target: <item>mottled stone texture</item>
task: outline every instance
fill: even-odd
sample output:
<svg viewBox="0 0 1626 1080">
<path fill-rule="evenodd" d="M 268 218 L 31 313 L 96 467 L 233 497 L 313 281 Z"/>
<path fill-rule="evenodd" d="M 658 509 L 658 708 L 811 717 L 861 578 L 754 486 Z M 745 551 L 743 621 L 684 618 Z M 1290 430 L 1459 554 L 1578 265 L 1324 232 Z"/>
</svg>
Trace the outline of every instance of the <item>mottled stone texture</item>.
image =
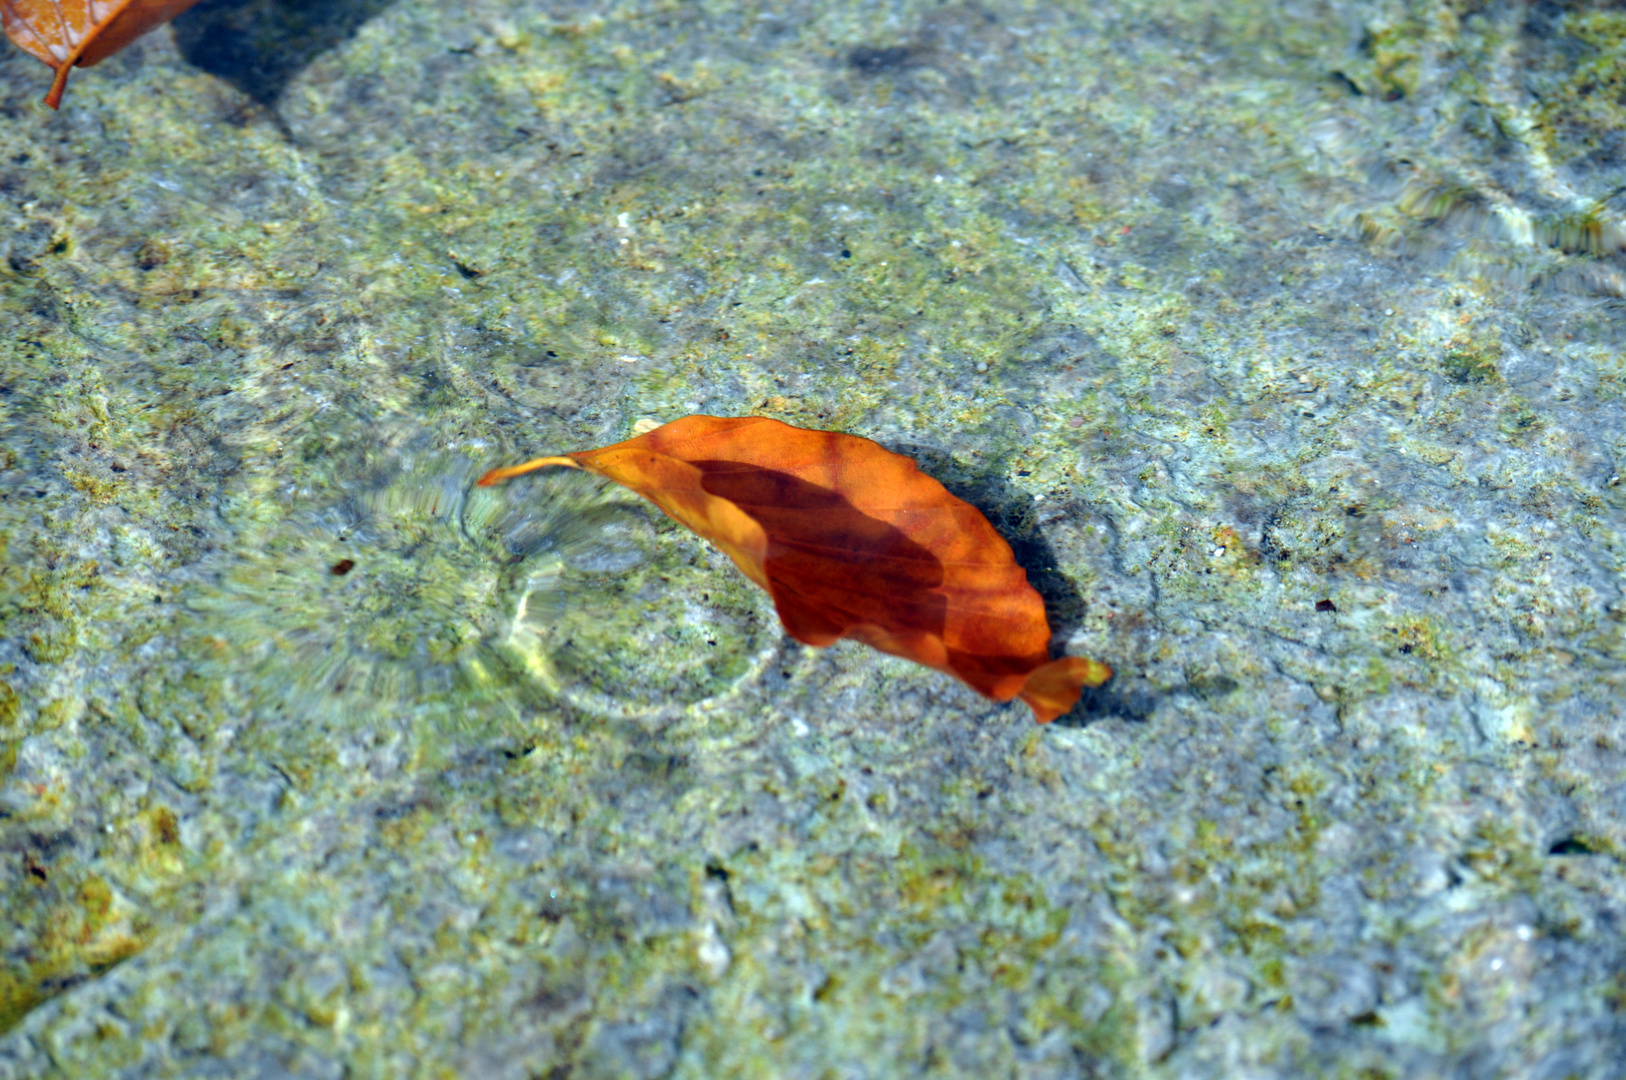
<svg viewBox="0 0 1626 1080">
<path fill-rule="evenodd" d="M 1453 1077 L 1626 1077 L 1626 320 L 1626 9 L 1600 2 L 1063 3 L 215 0 L 73 82 L 60 114 L 38 106 L 49 72 L 14 49 L 0 60 L 0 1077 Z M 584 448 L 690 412 L 754 413 L 866 435 L 909 453 L 997 520 L 1048 596 L 1061 646 L 1112 662 L 1119 677 L 1055 726 L 855 645 L 814 654 L 784 642 L 764 601 L 706 546 L 589 479 L 543 477 L 471 495 L 478 470 L 523 455 Z"/>
</svg>

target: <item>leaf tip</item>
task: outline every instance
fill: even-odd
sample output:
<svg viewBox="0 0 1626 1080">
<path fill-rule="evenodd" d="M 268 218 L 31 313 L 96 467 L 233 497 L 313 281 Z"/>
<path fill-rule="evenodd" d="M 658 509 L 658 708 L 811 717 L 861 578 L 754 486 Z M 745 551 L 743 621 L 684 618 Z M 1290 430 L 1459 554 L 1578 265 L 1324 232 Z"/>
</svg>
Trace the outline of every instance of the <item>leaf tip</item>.
<svg viewBox="0 0 1626 1080">
<path fill-rule="evenodd" d="M 1090 658 L 1069 656 L 1044 664 L 1030 673 L 1019 695 L 1030 707 L 1039 723 L 1048 723 L 1070 711 L 1077 703 L 1085 687 L 1098 687 L 1112 677 L 1114 671 L 1109 665 Z"/>
</svg>

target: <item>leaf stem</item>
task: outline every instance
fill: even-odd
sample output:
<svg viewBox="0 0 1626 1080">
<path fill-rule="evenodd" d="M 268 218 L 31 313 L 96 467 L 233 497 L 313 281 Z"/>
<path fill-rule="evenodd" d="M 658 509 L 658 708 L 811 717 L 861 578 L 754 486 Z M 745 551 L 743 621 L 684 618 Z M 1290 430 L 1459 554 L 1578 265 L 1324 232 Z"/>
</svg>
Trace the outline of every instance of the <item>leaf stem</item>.
<svg viewBox="0 0 1626 1080">
<path fill-rule="evenodd" d="M 491 486 L 516 476 L 525 474 L 548 466 L 561 466 L 579 469 L 583 467 L 574 459 L 568 456 L 550 456 L 537 458 L 517 465 L 494 469 L 484 474 L 477 482 L 476 486 L 485 487 Z"/>
</svg>

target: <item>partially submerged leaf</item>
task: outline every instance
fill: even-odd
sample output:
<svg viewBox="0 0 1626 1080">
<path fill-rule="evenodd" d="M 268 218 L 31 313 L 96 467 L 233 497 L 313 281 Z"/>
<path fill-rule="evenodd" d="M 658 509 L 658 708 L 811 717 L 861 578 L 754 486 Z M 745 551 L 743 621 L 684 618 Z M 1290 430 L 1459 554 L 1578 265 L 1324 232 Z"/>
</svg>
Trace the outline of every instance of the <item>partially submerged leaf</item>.
<svg viewBox="0 0 1626 1080">
<path fill-rule="evenodd" d="M 52 67 L 56 75 L 44 102 L 54 109 L 58 107 L 71 67 L 94 65 L 195 4 L 199 0 L 0 0 L 0 18 L 11 41 Z"/>
<path fill-rule="evenodd" d="M 479 482 L 483 487 L 546 466 L 586 469 L 634 490 L 727 553 L 746 575 L 769 592 L 787 632 L 801 642 L 822 647 L 846 637 L 951 674 L 995 701 L 1022 697 L 1042 723 L 1062 715 L 1076 703 L 1084 686 L 1098 686 L 1112 675 L 1108 665 L 1079 656 L 1050 660 L 1044 606 L 1006 542 L 977 509 L 955 497 L 910 460 L 862 437 L 793 427 L 768 418 L 689 416 L 613 446 L 535 460 L 489 472 Z"/>
</svg>

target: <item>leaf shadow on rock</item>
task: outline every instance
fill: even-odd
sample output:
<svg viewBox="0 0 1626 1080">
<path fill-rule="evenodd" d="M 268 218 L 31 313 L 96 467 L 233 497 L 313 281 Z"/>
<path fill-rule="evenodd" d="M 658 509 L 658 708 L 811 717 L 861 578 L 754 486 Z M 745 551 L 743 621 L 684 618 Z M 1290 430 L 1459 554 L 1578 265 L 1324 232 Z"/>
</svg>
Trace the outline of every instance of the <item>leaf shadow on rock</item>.
<svg viewBox="0 0 1626 1080">
<path fill-rule="evenodd" d="M 1077 705 L 1067 714 L 1052 722 L 1060 727 L 1084 727 L 1097 720 L 1115 717 L 1132 721 L 1147 721 L 1157 706 L 1157 695 L 1145 689 L 1119 686 L 1116 676 L 1101 687 L 1085 688 Z"/>
<path fill-rule="evenodd" d="M 364 23 L 392 6 L 398 0 L 204 0 L 172 22 L 177 46 L 188 63 L 227 81 L 264 106 L 272 109 L 285 88 L 313 59 L 352 38 Z"/>
<path fill-rule="evenodd" d="M 933 447 L 911 444 L 886 443 L 887 449 L 913 458 L 924 473 L 939 481 L 951 494 L 979 509 L 1011 546 L 1017 563 L 1026 571 L 1029 582 L 1042 596 L 1054 641 L 1064 641 L 1082 622 L 1086 602 L 1075 584 L 1060 572 L 1056 555 L 1038 525 L 1032 497 L 1009 486 L 999 463 L 973 473 L 956 465 L 949 453 Z"/>
<path fill-rule="evenodd" d="M 924 445 L 888 442 L 887 449 L 912 457 L 923 471 L 939 481 L 952 494 L 979 509 L 1010 544 L 1017 563 L 1026 571 L 1029 581 L 1042 598 L 1052 633 L 1052 655 L 1061 655 L 1061 645 L 1082 625 L 1087 602 L 1075 583 L 1060 570 L 1057 556 L 1037 521 L 1038 506 L 1030 495 L 1013 487 L 1006 478 L 1004 460 L 990 460 L 974 471 L 958 465 L 947 451 Z M 1125 687 L 1116 676 L 1101 687 L 1085 688 L 1076 707 L 1053 723 L 1065 726 L 1082 726 L 1105 716 L 1144 721 L 1156 707 L 1156 696 L 1144 690 Z"/>
</svg>

